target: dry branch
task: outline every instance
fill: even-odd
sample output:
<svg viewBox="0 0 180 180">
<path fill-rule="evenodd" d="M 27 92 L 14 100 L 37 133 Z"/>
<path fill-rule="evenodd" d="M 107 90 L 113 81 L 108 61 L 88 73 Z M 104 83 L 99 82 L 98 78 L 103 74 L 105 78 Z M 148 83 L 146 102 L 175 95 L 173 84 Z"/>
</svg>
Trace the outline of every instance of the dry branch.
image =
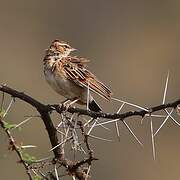
<svg viewBox="0 0 180 180">
<path fill-rule="evenodd" d="M 22 92 L 17 91 L 9 87 L 5 86 L 1 85 L 3 86 L 0 86 L 0 91 L 5 92 L 9 94 L 13 97 L 18 98 L 26 102 L 36 108 L 38 112 L 47 113 L 55 110 L 56 111 L 59 113 L 61 113 L 65 110 L 73 114 L 73 113 L 77 113 L 80 115 L 85 115 L 89 116 L 93 118 L 98 118 L 115 119 L 119 119 L 123 120 L 126 118 L 133 116 L 139 116 L 143 117 L 147 114 L 151 114 L 158 111 L 164 110 L 168 108 L 173 108 L 175 109 L 179 104 L 180 106 L 180 99 L 178 99 L 170 103 L 163 104 L 148 108 L 148 110 L 130 111 L 121 114 L 117 113 L 111 114 L 112 113 L 99 112 L 95 112 L 84 109 L 74 107 L 70 107 L 67 109 L 59 104 L 49 105 L 45 105 L 36 100 Z"/>
<path fill-rule="evenodd" d="M 77 121 L 77 125 L 81 131 L 83 138 L 84 136 L 84 141 L 86 148 L 88 151 L 88 158 L 82 160 L 78 162 L 75 162 L 64 157 L 64 153 L 62 147 L 63 146 L 57 146 L 59 145 L 59 141 L 57 133 L 57 130 L 52 121 L 50 116 L 50 112 L 55 111 L 60 114 L 62 114 L 62 112 L 66 111 L 72 114 L 77 113 L 75 114 L 82 115 L 86 115 L 93 118 L 93 119 L 102 118 L 110 119 L 114 120 L 118 119 L 122 121 L 127 118 L 130 117 L 135 116 L 139 116 L 143 117 L 148 114 L 150 115 L 155 112 L 163 110 L 165 110 L 168 108 L 173 108 L 175 109 L 180 103 L 180 99 L 177 100 L 173 102 L 160 105 L 152 107 L 146 110 L 128 111 L 130 112 L 122 113 L 123 114 L 116 113 L 112 114 L 103 112 L 95 112 L 87 110 L 74 107 L 69 107 L 67 110 L 62 104 L 61 106 L 56 104 L 50 105 L 46 105 L 40 102 L 28 95 L 23 92 L 20 92 L 7 86 L 3 85 L 0 86 L 0 91 L 1 91 L 10 95 L 14 98 L 17 98 L 29 104 L 35 108 L 39 113 L 40 114 L 44 124 L 48 133 L 50 142 L 52 147 L 55 159 L 54 157 L 54 163 L 58 163 L 57 162 L 61 165 L 65 167 L 69 174 L 70 175 L 80 180 L 85 180 L 87 177 L 86 170 L 81 167 L 82 165 L 87 164 L 88 164 L 90 168 L 92 160 L 93 161 L 98 159 L 93 156 L 93 154 L 88 139 L 89 136 L 85 131 L 81 121 Z M 8 131 L 6 131 L 6 132 L 9 138 L 9 136 Z M 27 171 L 27 168 L 25 163 L 24 165 L 26 169 Z M 1 122 L 1 126 L 3 127 L 3 125 Z M 16 148 L 15 144 L 14 147 Z"/>
</svg>

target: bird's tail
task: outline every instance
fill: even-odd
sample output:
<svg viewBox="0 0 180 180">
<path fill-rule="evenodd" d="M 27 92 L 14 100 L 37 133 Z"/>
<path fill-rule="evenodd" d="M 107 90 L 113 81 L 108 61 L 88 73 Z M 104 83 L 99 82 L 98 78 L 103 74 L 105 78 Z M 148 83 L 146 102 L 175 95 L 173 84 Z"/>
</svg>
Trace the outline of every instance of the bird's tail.
<svg viewBox="0 0 180 180">
<path fill-rule="evenodd" d="M 91 111 L 100 112 L 102 111 L 101 107 L 98 105 L 94 99 L 91 99 L 93 100 L 89 102 L 89 108 Z"/>
</svg>

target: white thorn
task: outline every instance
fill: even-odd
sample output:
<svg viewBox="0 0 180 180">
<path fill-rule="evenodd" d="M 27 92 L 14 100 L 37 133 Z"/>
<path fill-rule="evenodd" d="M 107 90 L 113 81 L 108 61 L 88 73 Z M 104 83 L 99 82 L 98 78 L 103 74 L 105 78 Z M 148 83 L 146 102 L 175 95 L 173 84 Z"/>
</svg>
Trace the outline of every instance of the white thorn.
<svg viewBox="0 0 180 180">
<path fill-rule="evenodd" d="M 89 165 L 86 175 L 85 180 L 89 179 L 88 178 L 89 173 L 91 168 L 91 165 Z"/>
<path fill-rule="evenodd" d="M 97 122 L 96 120 L 89 130 L 87 134 L 88 136 L 90 134 L 92 130 L 95 126 Z"/>
<path fill-rule="evenodd" d="M 168 70 L 167 79 L 166 77 L 166 82 L 164 91 L 162 104 L 166 103 L 165 102 L 167 91 L 169 79 L 169 72 Z"/>
<path fill-rule="evenodd" d="M 31 119 L 33 118 L 31 117 L 28 118 L 16 125 L 13 129 L 15 129 L 19 127 L 27 122 Z"/>
<path fill-rule="evenodd" d="M 154 134 L 155 137 L 157 134 L 164 125 L 170 116 L 173 111 L 173 108 L 170 113 L 167 115 L 165 119 L 160 126 L 156 131 Z"/>
<path fill-rule="evenodd" d="M 5 112 L 6 113 L 4 113 L 2 118 L 4 118 L 10 109 L 14 101 L 14 98 L 12 98 Z"/>
<path fill-rule="evenodd" d="M 89 110 L 89 101 L 90 95 L 89 86 L 89 82 L 88 80 L 87 93 L 87 110 Z"/>
<path fill-rule="evenodd" d="M 68 138 L 63 141 L 57 145 L 50 149 L 50 151 L 52 151 L 58 147 L 65 143 L 72 138 L 72 136 Z"/>
<path fill-rule="evenodd" d="M 145 108 L 135 104 L 124 101 L 116 98 L 112 98 L 113 100 L 124 103 L 137 108 L 144 110 L 148 112 L 148 109 Z"/>
<path fill-rule="evenodd" d="M 32 145 L 25 145 L 20 147 L 23 149 L 30 148 L 34 148 L 38 146 Z"/>
<path fill-rule="evenodd" d="M 95 119 L 91 118 L 83 125 L 85 127 L 86 126 L 94 120 Z"/>
<path fill-rule="evenodd" d="M 115 125 L 118 139 L 120 142 L 120 134 L 119 130 L 118 121 L 119 120 L 118 118 L 116 122 L 115 120 Z M 124 101 L 118 110 L 117 113 L 121 113 L 120 112 L 125 104 L 125 103 Z"/>
<path fill-rule="evenodd" d="M 98 118 L 94 121 L 98 122 L 95 124 L 98 125 L 98 124 L 103 128 L 106 130 L 110 131 L 110 129 L 100 123 L 99 122 L 98 120 L 100 119 Z"/>
<path fill-rule="evenodd" d="M 117 134 L 118 139 L 120 142 L 120 135 L 118 123 L 119 122 L 115 121 L 115 125 Z"/>
<path fill-rule="evenodd" d="M 75 180 L 76 180 L 75 176 L 72 176 L 72 179 Z"/>
<path fill-rule="evenodd" d="M 143 145 L 141 142 L 134 133 L 126 122 L 123 120 L 123 122 L 126 127 L 136 140 L 142 147 Z"/>
<path fill-rule="evenodd" d="M 154 161 L 156 158 L 155 149 L 155 145 L 153 131 L 153 126 L 152 117 L 150 122 L 151 136 L 152 145 L 153 157 Z"/>
<path fill-rule="evenodd" d="M 169 112 L 165 109 L 166 112 L 169 116 L 174 122 L 174 123 L 180 127 L 180 123 L 173 118 Z M 174 109 L 173 108 L 173 110 L 174 110 Z"/>
<path fill-rule="evenodd" d="M 59 180 L 58 171 L 57 173 L 56 163 L 55 166 L 55 173 L 57 180 Z"/>
<path fill-rule="evenodd" d="M 106 124 L 112 123 L 117 121 L 121 121 L 121 119 L 116 120 L 118 119 L 113 119 L 115 120 L 106 121 L 96 125 L 95 126 L 105 125 Z"/>
<path fill-rule="evenodd" d="M 113 141 L 111 140 L 99 137 L 93 135 L 89 135 L 89 137 L 94 138 L 100 140 L 111 142 Z"/>
</svg>

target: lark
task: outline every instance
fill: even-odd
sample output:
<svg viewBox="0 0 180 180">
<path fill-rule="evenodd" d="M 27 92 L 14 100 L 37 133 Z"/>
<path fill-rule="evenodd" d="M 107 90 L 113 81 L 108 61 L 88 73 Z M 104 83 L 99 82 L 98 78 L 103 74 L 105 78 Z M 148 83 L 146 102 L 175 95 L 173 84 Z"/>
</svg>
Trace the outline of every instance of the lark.
<svg viewBox="0 0 180 180">
<path fill-rule="evenodd" d="M 96 102 L 90 92 L 94 92 L 107 100 L 111 100 L 112 93 L 102 82 L 98 80 L 94 74 L 87 69 L 87 63 L 90 61 L 85 58 L 74 56 L 70 56 L 70 53 L 76 50 L 76 49 L 70 46 L 67 42 L 59 40 L 54 40 L 46 51 L 44 59 L 44 72 L 45 78 L 49 85 L 59 94 L 66 98 L 66 102 L 70 102 L 69 104 L 77 103 L 87 105 L 90 110 L 98 112 L 102 111 L 100 106 Z"/>
</svg>

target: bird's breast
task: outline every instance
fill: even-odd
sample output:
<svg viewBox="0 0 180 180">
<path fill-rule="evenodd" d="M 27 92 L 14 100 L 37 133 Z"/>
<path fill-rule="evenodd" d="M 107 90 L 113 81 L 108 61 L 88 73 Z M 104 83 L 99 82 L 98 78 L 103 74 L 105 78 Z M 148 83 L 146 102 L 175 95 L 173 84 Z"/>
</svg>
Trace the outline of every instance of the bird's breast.
<svg viewBox="0 0 180 180">
<path fill-rule="evenodd" d="M 86 89 L 79 86 L 74 82 L 66 77 L 66 74 L 60 68 L 60 66 L 56 67 L 51 66 L 44 66 L 44 70 L 45 78 L 49 85 L 59 94 L 69 99 L 79 98 L 82 102 L 85 102 L 86 100 Z"/>
<path fill-rule="evenodd" d="M 62 94 L 63 94 L 61 86 L 62 88 L 65 83 L 65 79 L 64 81 L 63 77 L 59 78 L 59 82 L 58 83 L 55 77 L 55 71 L 56 67 L 55 64 L 47 63 L 49 64 L 45 64 L 44 68 L 44 72 L 45 78 L 48 83 L 57 93 Z"/>
</svg>

